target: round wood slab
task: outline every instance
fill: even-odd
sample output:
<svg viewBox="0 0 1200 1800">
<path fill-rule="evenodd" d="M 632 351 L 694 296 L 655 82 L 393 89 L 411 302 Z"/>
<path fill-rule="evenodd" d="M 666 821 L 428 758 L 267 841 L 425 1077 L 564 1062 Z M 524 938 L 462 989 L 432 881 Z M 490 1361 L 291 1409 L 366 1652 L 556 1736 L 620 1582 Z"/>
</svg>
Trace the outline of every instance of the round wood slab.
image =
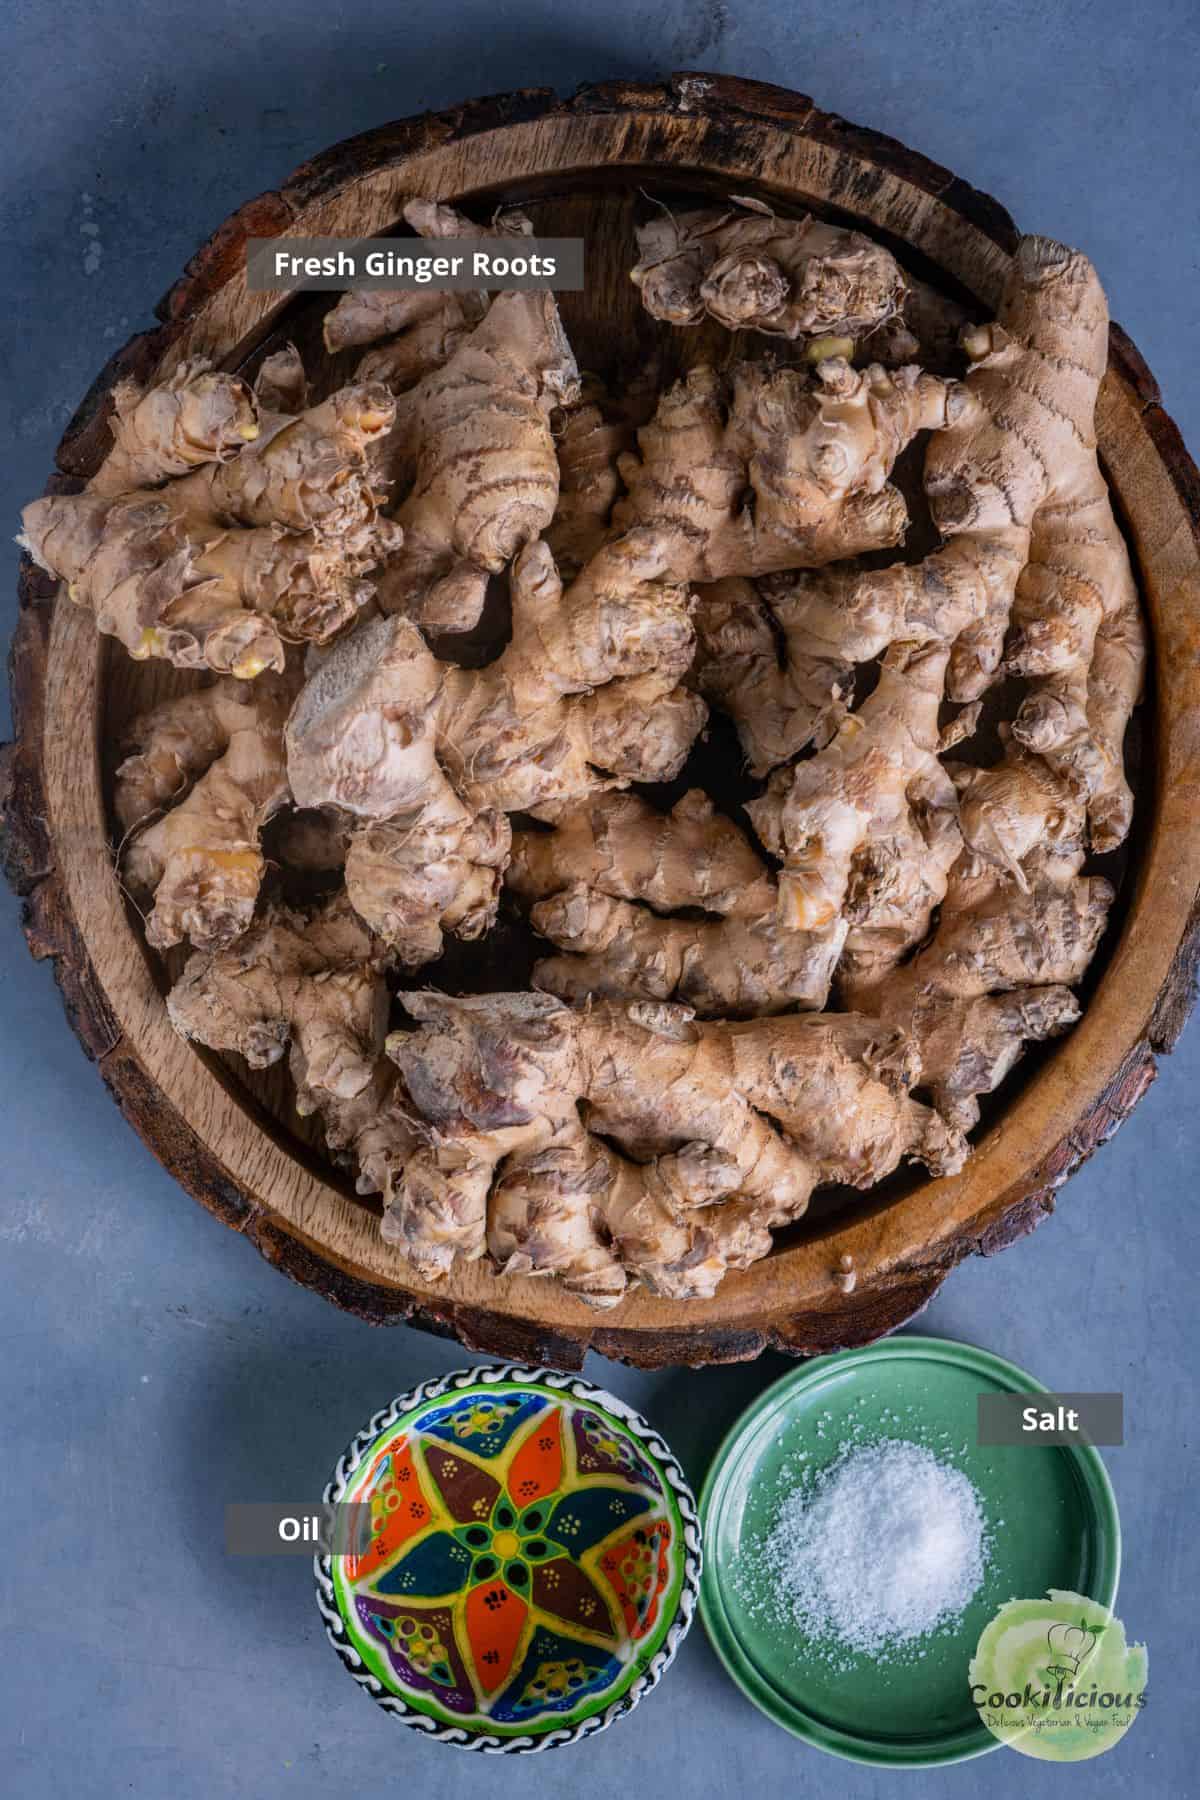
<svg viewBox="0 0 1200 1800">
<path fill-rule="evenodd" d="M 588 1347 L 644 1366 L 749 1359 L 768 1345 L 801 1354 L 866 1343 L 913 1317 L 963 1255 L 1002 1249 L 1052 1208 L 1057 1187 L 1119 1126 L 1155 1077 L 1155 1055 L 1171 1049 L 1193 1000 L 1200 930 L 1200 479 L 1138 353 L 1116 325 L 1097 418 L 1101 451 L 1131 543 L 1152 633 L 1154 676 L 1142 717 L 1148 755 L 1121 923 L 1081 1022 L 996 1109 L 961 1176 L 918 1184 L 808 1225 L 748 1271 L 730 1275 L 712 1300 L 680 1304 L 638 1293 L 600 1314 L 546 1279 L 500 1279 L 477 1263 L 435 1286 L 420 1281 L 379 1235 L 378 1218 L 304 1140 L 278 1076 L 251 1079 L 175 1036 L 165 1013 L 166 970 L 147 950 L 117 882 L 106 802 L 108 747 L 131 713 L 188 684 L 173 669 L 131 663 L 26 560 L 11 664 L 16 741 L 4 751 L 5 868 L 26 902 L 25 929 L 34 956 L 53 958 L 70 1023 L 131 1124 L 186 1189 L 293 1278 L 373 1322 L 412 1321 L 489 1352 L 578 1368 Z M 159 326 L 133 339 L 103 370 L 63 437 L 51 487 L 77 489 L 107 453 L 112 386 L 124 376 L 148 382 L 195 353 L 241 368 L 271 340 L 284 298 L 245 292 L 244 251 L 248 236 L 376 235 L 391 227 L 411 194 L 478 204 L 513 198 L 529 204 L 540 230 L 588 237 L 588 291 L 563 297 L 563 314 L 582 366 L 602 366 L 612 342 L 647 329 L 629 279 L 632 209 L 642 188 L 753 194 L 855 220 L 890 244 L 911 269 L 992 312 L 1018 233 L 1001 206 L 902 145 L 824 113 L 795 92 L 722 77 L 685 73 L 660 86 L 607 83 L 563 101 L 547 90 L 524 91 L 389 125 L 336 146 L 230 216 L 158 307 Z M 842 1255 L 853 1256 L 858 1281 L 849 1295 L 833 1279 Z"/>
</svg>

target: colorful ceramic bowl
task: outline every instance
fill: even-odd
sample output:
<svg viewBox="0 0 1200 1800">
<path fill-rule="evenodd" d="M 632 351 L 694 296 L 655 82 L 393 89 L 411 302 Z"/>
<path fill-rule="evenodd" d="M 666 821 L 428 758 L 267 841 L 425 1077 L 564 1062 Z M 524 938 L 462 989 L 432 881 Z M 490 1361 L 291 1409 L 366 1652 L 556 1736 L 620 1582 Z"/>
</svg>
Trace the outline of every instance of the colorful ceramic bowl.
<svg viewBox="0 0 1200 1800">
<path fill-rule="evenodd" d="M 692 1623 L 702 1567 L 696 1504 L 681 1469 L 660 1437 L 624 1402 L 573 1375 L 506 1364 L 452 1373 L 397 1398 L 350 1443 L 325 1493 L 326 1501 L 369 1503 L 373 1536 L 360 1556 L 319 1556 L 315 1562 L 318 1602 L 330 1640 L 352 1676 L 393 1716 L 443 1742 L 495 1753 L 532 1752 L 576 1742 L 622 1718 L 659 1682 Z"/>
</svg>

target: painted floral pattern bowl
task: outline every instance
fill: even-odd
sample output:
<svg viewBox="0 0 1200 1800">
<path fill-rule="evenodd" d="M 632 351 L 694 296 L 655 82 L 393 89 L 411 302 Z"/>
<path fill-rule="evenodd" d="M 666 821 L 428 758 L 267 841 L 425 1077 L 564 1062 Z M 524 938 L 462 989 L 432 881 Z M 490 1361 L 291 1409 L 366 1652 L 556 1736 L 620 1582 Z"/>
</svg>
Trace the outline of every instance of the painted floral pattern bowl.
<svg viewBox="0 0 1200 1800">
<path fill-rule="evenodd" d="M 660 1680 L 692 1622 L 700 1574 L 700 1536 L 694 1498 L 669 1448 L 628 1405 L 577 1377 L 555 1371 L 508 1365 L 456 1372 L 395 1399 L 348 1447 L 326 1491 L 325 1500 L 369 1505 L 370 1537 L 357 1553 L 315 1559 L 318 1601 L 329 1638 L 353 1677 L 393 1716 L 443 1741 L 491 1752 L 536 1751 L 578 1741 L 625 1715 Z"/>
</svg>

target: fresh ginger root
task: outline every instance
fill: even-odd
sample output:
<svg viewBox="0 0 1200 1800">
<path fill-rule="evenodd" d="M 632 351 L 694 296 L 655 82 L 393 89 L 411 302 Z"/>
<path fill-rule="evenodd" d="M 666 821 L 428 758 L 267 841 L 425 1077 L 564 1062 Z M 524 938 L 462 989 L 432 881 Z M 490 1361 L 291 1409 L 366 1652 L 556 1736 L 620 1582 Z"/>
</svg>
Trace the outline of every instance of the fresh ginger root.
<svg viewBox="0 0 1200 1800">
<path fill-rule="evenodd" d="M 157 484 L 167 478 L 183 476 L 202 466 L 231 459 L 259 435 L 259 413 L 252 394 L 239 378 L 215 371 L 201 358 L 180 363 L 171 377 L 146 391 L 125 380 L 114 389 L 113 446 L 89 487 L 91 492 L 114 497 Z"/>
<path fill-rule="evenodd" d="M 309 915 L 281 907 L 271 908 L 234 944 L 194 953 L 167 998 L 168 1011 L 177 1031 L 214 1049 L 236 1051 L 255 1070 L 270 1067 L 288 1053 L 297 1089 L 297 1109 L 303 1116 L 356 1099 L 370 1087 L 382 1052 L 389 1004 L 386 983 L 387 954 L 362 923 L 341 893 Z"/>
<path fill-rule="evenodd" d="M 850 561 L 818 569 L 774 574 L 755 582 L 733 577 L 699 588 L 695 616 L 698 652 L 691 676 L 700 693 L 734 720 L 751 774 L 764 777 L 813 743 L 821 749 L 837 731 L 853 695 L 856 667 L 880 658 L 894 643 L 936 644 L 973 616 L 969 608 L 956 612 L 948 596 L 938 595 L 935 586 L 907 582 L 902 568 L 876 572 Z"/>
<path fill-rule="evenodd" d="M 635 434 L 625 419 L 609 417 L 604 388 L 593 379 L 585 379 L 578 403 L 561 409 L 554 421 L 559 469 L 559 497 L 553 519 L 543 534 L 561 575 L 568 579 L 578 574 L 601 547 L 608 535 L 613 507 L 622 490 L 618 459 L 632 449 Z"/>
<path fill-rule="evenodd" d="M 902 1038 L 849 1014 L 696 1025 L 688 1008 L 644 1003 L 573 1010 L 546 995 L 512 994 L 459 999 L 424 991 L 403 998 L 421 1028 L 387 1040 L 425 1144 L 406 1163 L 387 1196 L 383 1230 L 428 1277 L 489 1252 L 500 1268 L 512 1273 L 553 1273 L 596 1305 L 614 1304 L 632 1278 L 672 1299 L 711 1295 L 727 1267 L 744 1267 L 769 1249 L 771 1228 L 801 1216 L 820 1182 L 870 1185 L 910 1156 L 941 1172 L 960 1166 L 965 1147 L 930 1110 L 907 1097 L 916 1067 Z"/>
<path fill-rule="evenodd" d="M 460 340 L 474 329 L 486 312 L 491 298 L 486 292 L 447 292 L 424 286 L 413 290 L 376 290 L 344 293 L 325 318 L 323 326 L 324 345 L 330 353 L 392 340 L 358 366 L 357 379 L 382 379 L 397 393 L 449 359 Z M 452 207 L 422 199 L 410 199 L 402 208 L 402 218 L 422 237 L 432 239 L 528 236 L 533 226 L 526 215 L 515 210 L 498 214 L 490 226 L 480 227 Z"/>
<path fill-rule="evenodd" d="M 474 937 L 492 921 L 508 846 L 507 811 L 552 812 L 570 800 L 634 779 L 668 779 L 678 771 L 704 719 L 704 705 L 678 683 L 692 655 L 687 592 L 645 573 L 627 539 L 603 552 L 564 595 L 547 547 L 539 541 L 523 550 L 512 570 L 513 630 L 509 646 L 496 662 L 478 671 L 439 663 L 407 619 L 379 619 L 362 628 L 328 655 L 301 693 L 286 730 L 289 779 L 298 806 L 335 808 L 371 823 L 368 835 L 353 835 L 347 857 L 347 886 L 356 905 L 410 966 L 438 954 L 443 929 Z"/>
<path fill-rule="evenodd" d="M 692 325 L 707 315 L 732 330 L 754 330 L 789 338 L 858 337 L 895 315 L 905 296 L 905 280 L 892 255 L 882 246 L 854 230 L 829 225 L 808 216 L 795 220 L 778 218 L 764 203 L 734 196 L 730 208 L 673 215 L 666 209 L 637 230 L 639 260 L 630 273 L 650 316 L 677 325 Z"/>
<path fill-rule="evenodd" d="M 799 621 L 789 617 L 786 593 L 777 601 L 770 585 L 732 576 L 698 588 L 694 620 L 698 650 L 691 677 L 700 694 L 734 722 L 750 774 L 763 777 L 813 743 L 825 744 L 844 715 L 853 689 L 853 663 L 858 660 L 838 635 L 826 642 L 805 631 Z M 797 583 L 802 576 L 776 578 Z"/>
<path fill-rule="evenodd" d="M 813 375 L 760 362 L 739 362 L 729 377 L 700 365 L 662 396 L 654 419 L 638 432 L 639 453 L 618 459 L 628 494 L 614 509 L 614 523 L 623 530 L 638 525 L 656 530 L 675 580 L 704 582 L 818 565 L 899 543 L 908 521 L 904 499 L 888 479 L 896 458 L 918 431 L 944 425 L 958 387 L 911 367 L 888 372 L 876 365 L 858 372 L 839 356 L 820 363 Z"/>
<path fill-rule="evenodd" d="M 435 804 L 424 805 L 386 820 L 368 823 L 353 832 L 348 842 L 344 866 L 347 895 L 361 917 L 406 966 L 418 966 L 442 954 L 444 932 L 469 942 L 484 935 L 495 921 L 502 873 L 512 837 L 505 814 L 488 810 L 474 817 L 456 800 L 442 810 Z"/>
<path fill-rule="evenodd" d="M 524 545 L 536 539 L 553 518 L 558 496 L 558 464 L 550 420 L 555 407 L 575 398 L 579 376 L 551 292 L 498 294 L 479 325 L 461 341 L 447 362 L 397 397 L 395 425 L 384 457 L 395 452 L 388 468 L 403 495 L 394 514 L 404 533 L 402 549 L 390 558 L 379 588 L 379 601 L 387 612 L 400 612 L 432 630 L 467 630 L 479 620 L 489 576 L 501 572 Z"/>
<path fill-rule="evenodd" d="M 1009 669 L 1030 674 L 1052 667 L 1023 702 L 1012 729 L 1017 742 L 1036 749 L 1087 798 L 1093 845 L 1112 849 L 1126 831 L 1130 804 L 1120 750 L 1126 721 L 1140 686 L 1141 623 L 1129 565 L 1096 460 L 1092 414 L 1104 357 L 1106 313 L 1091 264 L 1045 239 L 1022 240 L 996 325 L 969 330 L 966 345 L 974 365 L 926 450 L 925 483 L 944 544 L 921 564 L 874 572 L 826 570 L 801 581 L 827 620 L 871 625 L 863 649 L 892 637 L 877 690 L 816 757 L 778 775 L 750 812 L 765 844 L 782 857 L 781 916 L 805 931 L 826 926 L 845 909 L 856 858 L 870 847 L 867 893 L 860 876 L 858 926 L 887 928 L 898 951 L 919 940 L 942 893 L 954 854 L 953 807 L 945 803 L 946 776 L 938 761 L 937 716 L 944 695 L 973 698 L 995 673 L 1013 600 L 1018 624 Z M 898 882 L 908 893 L 899 918 L 892 891 Z M 1089 667 L 1099 649 L 1100 673 L 1089 691 Z M 1037 602 L 1037 617 L 1022 627 L 1022 609 Z"/>
<path fill-rule="evenodd" d="M 465 631 L 478 623 L 490 575 L 500 574 L 521 548 L 549 527 L 557 506 L 560 474 L 552 427 L 554 409 L 578 399 L 579 375 L 551 293 L 439 294 L 423 292 L 346 294 L 325 320 L 325 340 L 330 349 L 392 337 L 361 362 L 357 378 L 383 382 L 396 398 L 395 425 L 377 458 L 386 482 L 395 488 L 394 514 L 404 535 L 379 587 L 384 610 L 403 613 L 431 631 Z M 533 227 L 522 213 L 501 214 L 487 229 L 476 226 L 451 208 L 415 199 L 404 206 L 404 217 L 423 237 L 527 235 Z"/>
<path fill-rule="evenodd" d="M 758 853 L 737 826 L 717 813 L 707 796 L 699 789 L 688 791 L 667 815 L 660 814 L 639 796 L 617 792 L 604 793 L 555 815 L 553 831 L 522 830 L 515 836 L 506 882 L 522 900 L 533 901 L 579 882 L 617 898 L 635 899 L 662 911 L 694 906 L 724 916 L 754 917 L 773 903 L 774 886 Z"/>
<path fill-rule="evenodd" d="M 784 863 L 779 878 L 779 914 L 784 925 L 804 932 L 825 929 L 846 912 L 857 860 L 868 851 L 871 865 L 866 894 L 860 861 L 857 904 L 870 920 L 882 902 L 892 925 L 898 912 L 905 916 L 911 943 L 923 936 L 959 849 L 954 786 L 939 760 L 938 715 L 942 700 L 949 645 L 895 646 L 885 658 L 875 690 L 857 711 L 847 715 L 826 747 L 810 759 L 777 772 L 764 796 L 746 808 L 763 842 Z"/>
<path fill-rule="evenodd" d="M 124 833 L 124 876 L 139 905 L 152 900 L 145 924 L 147 941 L 160 950 L 187 938 L 200 949 L 230 944 L 251 923 L 266 866 L 260 843 L 263 827 L 289 796 L 283 752 L 283 725 L 295 688 L 289 679 L 267 676 L 253 685 L 227 679 L 164 703 L 133 722 L 126 739 L 129 753 L 116 772 L 115 809 Z"/>
<path fill-rule="evenodd" d="M 992 768 L 952 768 L 960 795 L 959 822 L 966 848 L 951 869 L 936 931 L 930 941 L 901 969 L 866 935 L 856 950 L 853 932 L 838 976 L 843 1000 L 911 1036 L 922 1058 L 922 1084 L 950 1125 L 969 1131 L 978 1120 L 978 1096 L 992 1091 L 1017 1061 L 1025 1042 L 1059 1035 L 1078 1019 L 1081 1008 L 1070 987 L 1080 980 L 1097 948 L 1114 894 L 1107 880 L 1080 875 L 1085 853 L 1086 818 L 1079 792 L 1009 737 L 1005 757 Z"/>
<path fill-rule="evenodd" d="M 250 679 L 266 670 L 283 671 L 287 642 L 327 640 L 351 621 L 374 592 L 365 575 L 398 543 L 399 528 L 380 517 L 366 471 L 366 447 L 388 430 L 395 407 L 382 387 L 347 388 L 295 418 L 281 413 L 263 421 L 243 384 L 183 364 L 172 378 L 140 399 L 117 403 L 116 447 L 86 492 L 37 500 L 24 510 L 22 543 L 42 568 L 66 582 L 69 598 L 93 612 L 100 631 L 118 638 L 134 659 L 161 658 L 181 667 Z M 159 487 L 114 492 L 131 473 L 145 480 L 173 472 L 176 478 Z M 208 410 L 217 416 L 202 441 L 194 414 Z M 179 445 L 186 420 L 188 458 Z"/>
<path fill-rule="evenodd" d="M 234 945 L 193 955 L 167 998 L 168 1013 L 182 1036 L 216 1049 L 236 1051 L 254 1069 L 270 1068 L 287 1054 L 301 1116 L 319 1115 L 330 1150 L 354 1169 L 359 1194 L 388 1193 L 423 1138 L 411 1122 L 411 1108 L 394 1068 L 383 1055 L 389 1010 L 389 952 L 364 926 L 343 892 L 305 912 L 274 905 Z"/>
<path fill-rule="evenodd" d="M 964 343 L 975 364 L 967 382 L 994 420 L 993 431 L 1003 447 L 1004 465 L 988 489 L 963 492 L 948 469 L 938 470 L 934 505 L 965 517 L 973 531 L 994 523 L 1016 543 L 1016 578 L 990 587 L 982 616 L 956 645 L 952 692 L 970 696 L 999 669 L 1030 678 L 1032 686 L 1013 724 L 1014 737 L 1076 783 L 1087 799 L 1090 840 L 1100 851 L 1115 848 L 1128 833 L 1133 801 L 1123 770 L 1123 740 L 1130 713 L 1140 695 L 1145 661 L 1144 630 L 1129 560 L 1096 456 L 1094 417 L 1097 393 L 1107 363 L 1108 317 L 1103 291 L 1088 259 L 1043 237 L 1022 239 L 996 325 L 969 330 Z"/>
<path fill-rule="evenodd" d="M 372 488 L 368 452 L 385 439 L 396 418 L 395 402 L 380 382 L 348 385 L 298 415 L 278 414 L 265 420 L 251 452 L 218 467 L 211 476 L 211 504 L 218 513 L 228 515 L 246 525 L 302 531 L 316 529 L 329 539 L 354 543 L 376 520 L 378 499 Z"/>
<path fill-rule="evenodd" d="M 724 1273 L 760 1258 L 823 1182 L 868 1187 L 911 1157 L 938 1175 L 961 1167 L 981 1105 L 1030 1043 L 1068 1029 L 1113 896 L 1084 859 L 1119 842 L 1130 822 L 1121 746 L 1146 659 L 1137 595 L 1096 457 L 1093 414 L 1106 356 L 1107 309 L 1087 260 L 1041 238 L 1020 244 L 995 324 L 975 326 L 859 233 L 737 202 L 645 227 L 635 277 L 650 315 L 683 325 L 706 319 L 788 340 L 793 360 L 699 365 L 665 392 L 582 384 L 550 294 L 347 294 L 324 321 L 328 350 L 362 352 L 354 380 L 314 405 L 293 346 L 266 358 L 254 387 L 191 362 L 151 391 L 118 390 L 111 456 L 83 494 L 38 501 L 26 514 L 26 545 L 135 657 L 162 657 L 211 679 L 135 721 L 115 786 L 125 874 L 155 946 L 194 946 L 168 1008 L 183 1035 L 265 1067 L 288 1057 L 301 1113 L 320 1115 L 328 1146 L 384 1204 L 383 1233 L 427 1280 L 482 1257 L 509 1274 L 553 1275 L 596 1305 L 612 1305 L 636 1283 L 672 1299 L 711 1295 Z M 395 976 L 494 926 L 505 884 L 551 947 L 526 994 L 401 996 L 415 1028 L 386 1035 Z M 695 787 L 666 812 L 629 787 L 677 778 L 706 719 L 705 699 L 729 713 L 763 794 L 748 809 L 765 854 Z M 491 578 L 508 571 L 512 638 L 483 668 L 440 661 L 421 633 L 474 626 Z M 940 546 L 921 562 L 876 568 L 909 524 L 894 464 L 925 431 L 924 485 Z M 999 674 L 1026 684 L 991 768 L 949 761 Z M 317 905 L 259 904 L 269 857 L 338 891 Z M 404 218 L 423 237 L 478 234 L 452 207 L 410 200 Z M 516 214 L 487 229 L 528 232 Z"/>
<path fill-rule="evenodd" d="M 746 837 L 695 789 L 664 816 L 635 795 L 603 794 L 559 813 L 554 832 L 518 831 L 505 881 L 521 899 L 532 902 L 531 923 L 566 954 L 537 963 L 534 985 L 571 1002 L 601 999 L 680 1000 L 704 1017 L 756 1017 L 792 1009 L 822 1009 L 846 935 L 845 925 L 807 934 L 779 923 L 777 885 Z M 661 914 L 701 907 L 711 917 L 665 917 Z"/>
</svg>

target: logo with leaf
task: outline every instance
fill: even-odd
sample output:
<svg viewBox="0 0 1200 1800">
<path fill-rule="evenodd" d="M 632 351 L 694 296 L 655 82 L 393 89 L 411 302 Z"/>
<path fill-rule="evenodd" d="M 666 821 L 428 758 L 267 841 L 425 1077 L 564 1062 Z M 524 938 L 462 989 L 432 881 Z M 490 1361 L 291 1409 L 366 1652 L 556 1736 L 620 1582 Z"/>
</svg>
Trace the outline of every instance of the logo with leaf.
<svg viewBox="0 0 1200 1800">
<path fill-rule="evenodd" d="M 1123 1625 L 1107 1605 L 1072 1591 L 1052 1589 L 1039 1598 L 1007 1600 L 984 1628 L 968 1670 L 972 1699 L 987 1730 L 1010 1748 L 1035 1759 L 1058 1762 L 1084 1761 L 1109 1750 L 1130 1728 L 1145 1704 L 1148 1679 L 1146 1646 L 1127 1641 Z"/>
<path fill-rule="evenodd" d="M 1051 1626 L 1046 1635 L 1051 1657 L 1050 1665 L 1038 1672 L 1049 1682 L 1077 1681 L 1081 1667 L 1095 1649 L 1100 1637 L 1106 1628 L 1105 1623 L 1091 1624 L 1081 1618 L 1077 1625 L 1057 1623 Z"/>
</svg>

